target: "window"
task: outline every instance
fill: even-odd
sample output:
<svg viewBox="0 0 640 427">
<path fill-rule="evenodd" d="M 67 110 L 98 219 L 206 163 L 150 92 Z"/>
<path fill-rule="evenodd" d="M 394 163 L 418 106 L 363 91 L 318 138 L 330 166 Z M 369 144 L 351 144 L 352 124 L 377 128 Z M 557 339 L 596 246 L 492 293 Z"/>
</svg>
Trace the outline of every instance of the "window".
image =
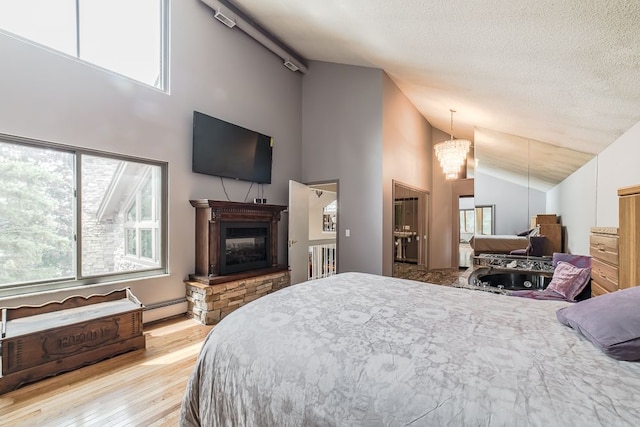
<svg viewBox="0 0 640 427">
<path fill-rule="evenodd" d="M 0 5 L 0 28 L 21 37 L 152 86 L 165 90 L 167 31 L 167 0 L 1 0 Z"/>
<path fill-rule="evenodd" d="M 125 223 L 125 231 L 126 235 L 125 244 L 125 254 L 135 260 L 142 262 L 150 262 L 152 265 L 157 262 L 158 257 L 156 240 L 160 224 L 159 219 L 159 214 L 156 208 L 155 196 L 159 192 L 153 189 L 158 187 L 158 176 L 157 171 L 148 170 L 142 182 L 142 185 L 138 188 L 129 203 L 129 207 L 127 210 L 127 219 Z"/>
<path fill-rule="evenodd" d="M 488 235 L 492 235 L 494 232 L 494 223 L 495 225 L 494 217 L 494 213 L 495 205 L 482 205 L 480 206 L 476 206 L 475 211 L 476 220 L 475 221 L 476 230 L 477 234 Z"/>
<path fill-rule="evenodd" d="M 337 210 L 337 200 L 335 200 L 330 203 L 327 206 L 323 207 L 323 232 L 336 232 Z"/>
<path fill-rule="evenodd" d="M 460 234 L 464 234 L 469 233 L 474 234 L 474 221 L 475 223 L 474 209 L 459 209 L 460 221 Z"/>
<path fill-rule="evenodd" d="M 112 280 L 146 276 L 166 272 L 166 164 L 100 153 L 0 135 L 0 296 L 4 296 Z"/>
</svg>

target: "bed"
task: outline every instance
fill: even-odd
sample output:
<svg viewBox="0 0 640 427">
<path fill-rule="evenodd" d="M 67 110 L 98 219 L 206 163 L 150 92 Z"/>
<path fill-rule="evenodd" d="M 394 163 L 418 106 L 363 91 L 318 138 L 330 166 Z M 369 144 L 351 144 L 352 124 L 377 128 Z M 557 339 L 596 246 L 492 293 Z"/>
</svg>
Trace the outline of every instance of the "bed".
<svg viewBox="0 0 640 427">
<path fill-rule="evenodd" d="M 604 354 L 576 331 L 558 322 L 555 311 L 571 304 L 567 302 L 533 300 L 360 273 L 345 273 L 292 286 L 259 299 L 231 313 L 209 333 L 190 378 L 182 404 L 180 424 L 184 426 L 524 426 L 619 426 L 640 424 L 640 363 L 616 360 Z"/>
<path fill-rule="evenodd" d="M 476 234 L 471 237 L 469 244 L 474 251 L 474 255 L 477 255 L 485 253 L 498 254 L 508 254 L 512 251 L 522 249 L 526 249 L 529 243 L 529 236 L 507 235 L 480 235 Z"/>
</svg>

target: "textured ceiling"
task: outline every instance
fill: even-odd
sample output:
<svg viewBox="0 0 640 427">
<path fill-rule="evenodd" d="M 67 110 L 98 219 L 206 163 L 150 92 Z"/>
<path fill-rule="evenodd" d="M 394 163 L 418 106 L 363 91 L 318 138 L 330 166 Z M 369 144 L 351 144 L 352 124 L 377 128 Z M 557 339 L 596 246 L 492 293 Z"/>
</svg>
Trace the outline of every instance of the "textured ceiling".
<svg viewBox="0 0 640 427">
<path fill-rule="evenodd" d="M 387 73 L 433 126 L 449 133 L 450 108 L 456 110 L 453 133 L 456 137 L 473 139 L 475 127 L 515 135 L 593 154 L 598 153 L 640 120 L 640 0 L 388 0 L 233 0 L 237 4 L 263 26 L 307 59 L 380 68 Z"/>
</svg>

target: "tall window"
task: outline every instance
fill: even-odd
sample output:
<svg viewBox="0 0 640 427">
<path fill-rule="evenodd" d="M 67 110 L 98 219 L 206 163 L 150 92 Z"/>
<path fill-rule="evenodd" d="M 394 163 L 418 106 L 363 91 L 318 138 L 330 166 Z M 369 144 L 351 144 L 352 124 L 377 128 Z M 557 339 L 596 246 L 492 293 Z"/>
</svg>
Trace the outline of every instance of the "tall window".
<svg viewBox="0 0 640 427">
<path fill-rule="evenodd" d="M 459 209 L 460 223 L 460 234 L 470 233 L 474 233 L 475 229 L 474 226 L 475 218 L 475 214 L 474 209 Z"/>
<path fill-rule="evenodd" d="M 155 200 L 158 192 L 153 189 L 158 187 L 158 173 L 154 173 L 150 169 L 131 198 L 126 212 L 125 231 L 126 235 L 125 244 L 125 254 L 134 260 L 148 262 L 152 264 L 156 263 L 158 258 L 157 244 L 158 232 L 160 224 L 159 219 L 159 214 Z"/>
<path fill-rule="evenodd" d="M 495 222 L 494 212 L 495 206 L 493 205 L 482 205 L 480 206 L 476 206 L 475 213 L 476 218 L 475 220 L 476 234 L 490 235 L 494 234 Z"/>
<path fill-rule="evenodd" d="M 0 135 L 0 296 L 13 295 L 25 292 L 53 289 L 73 285 L 152 275 L 166 272 L 166 198 L 164 194 L 166 186 L 166 164 L 99 153 L 14 138 Z"/>
<path fill-rule="evenodd" d="M 167 32 L 167 0 L 0 0 L 0 28 L 16 35 L 155 87 L 165 89 Z"/>
</svg>

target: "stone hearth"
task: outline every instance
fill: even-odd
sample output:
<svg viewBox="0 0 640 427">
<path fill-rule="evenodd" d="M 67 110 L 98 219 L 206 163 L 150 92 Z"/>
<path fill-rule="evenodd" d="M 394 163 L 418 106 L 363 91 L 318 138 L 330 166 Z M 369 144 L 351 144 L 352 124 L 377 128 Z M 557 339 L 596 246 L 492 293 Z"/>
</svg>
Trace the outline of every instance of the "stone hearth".
<svg viewBox="0 0 640 427">
<path fill-rule="evenodd" d="M 188 306 L 188 316 L 205 325 L 215 324 L 227 315 L 243 305 L 263 296 L 281 289 L 290 285 L 290 278 L 289 271 L 282 271 L 274 273 L 240 279 L 212 285 L 192 280 L 185 281 Z"/>
</svg>

